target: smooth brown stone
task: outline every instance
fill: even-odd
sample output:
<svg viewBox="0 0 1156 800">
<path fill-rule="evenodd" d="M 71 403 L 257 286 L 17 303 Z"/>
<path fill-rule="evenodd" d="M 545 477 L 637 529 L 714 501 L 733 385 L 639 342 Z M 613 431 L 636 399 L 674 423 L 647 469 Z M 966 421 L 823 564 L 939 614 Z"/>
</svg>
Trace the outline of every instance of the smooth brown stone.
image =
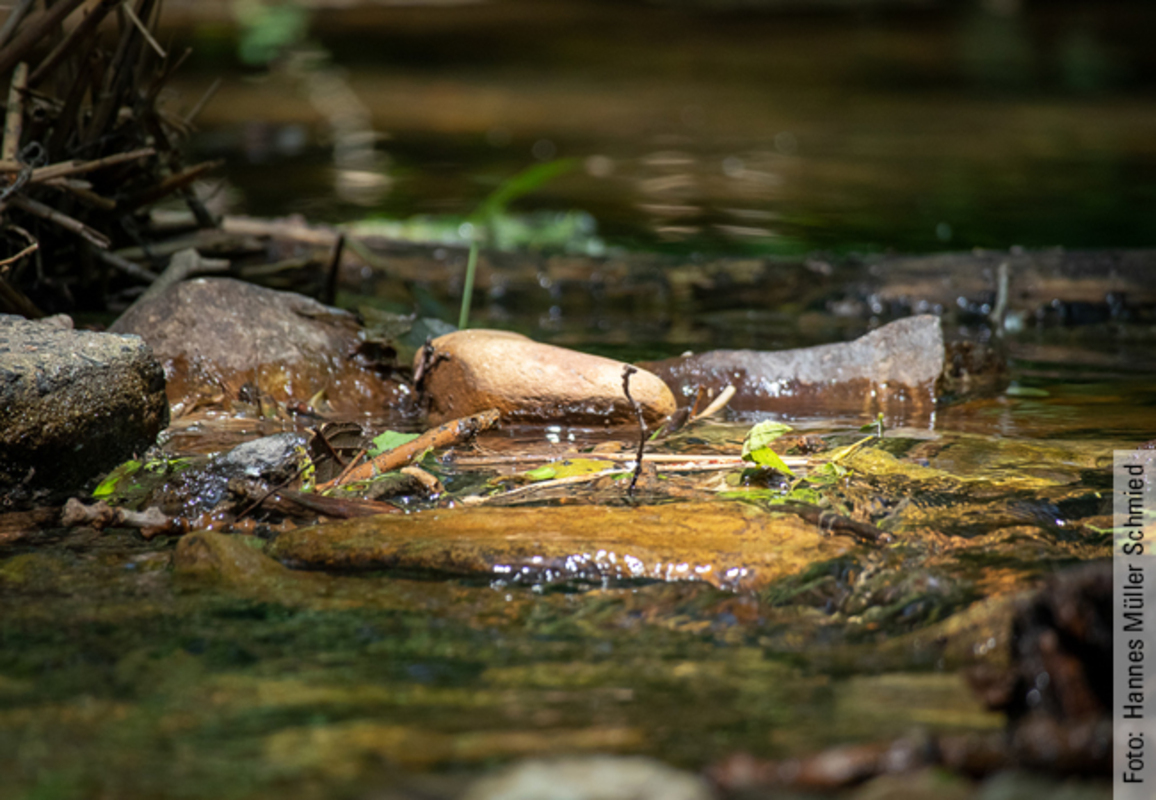
<svg viewBox="0 0 1156 800">
<path fill-rule="evenodd" d="M 511 332 L 475 329 L 451 333 L 432 341 L 437 353 L 449 357 L 436 360 L 425 378 L 424 389 L 430 399 L 430 418 L 435 422 L 469 415 L 491 408 L 498 408 L 504 421 L 541 423 L 550 422 L 583 425 L 614 425 L 635 423 L 636 416 L 623 391 L 623 369 L 629 365 L 610 359 L 533 341 L 525 336 Z M 630 395 L 641 405 L 647 424 L 660 422 L 676 410 L 675 398 L 659 377 L 640 369 L 630 377 Z"/>
<path fill-rule="evenodd" d="M 846 538 L 821 536 L 817 527 L 793 515 L 772 514 L 741 503 L 688 503 L 641 507 L 569 506 L 538 508 L 472 508 L 429 511 L 407 516 L 380 516 L 302 528 L 279 535 L 268 552 L 290 566 L 326 570 L 390 570 L 446 575 L 485 577 L 512 583 L 539 584 L 569 581 L 698 580 L 726 589 L 757 589 L 801 571 L 813 563 L 846 554 L 855 544 Z"/>
</svg>

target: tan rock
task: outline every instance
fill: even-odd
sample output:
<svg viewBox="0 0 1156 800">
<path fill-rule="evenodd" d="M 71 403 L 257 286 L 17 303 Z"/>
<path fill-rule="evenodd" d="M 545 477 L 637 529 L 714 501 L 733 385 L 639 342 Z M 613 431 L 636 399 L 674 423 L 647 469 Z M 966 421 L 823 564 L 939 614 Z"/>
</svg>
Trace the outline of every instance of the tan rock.
<svg viewBox="0 0 1156 800">
<path fill-rule="evenodd" d="M 432 342 L 438 353 L 449 357 L 437 359 L 425 379 L 424 388 L 430 398 L 430 417 L 435 422 L 459 417 L 496 407 L 505 421 L 560 422 L 575 424 L 630 424 L 637 418 L 623 391 L 624 363 L 534 341 L 519 334 L 493 330 L 465 330 L 439 337 Z M 657 423 L 675 411 L 676 399 L 659 377 L 640 369 L 630 377 L 630 394 L 642 407 L 647 424 Z"/>
</svg>

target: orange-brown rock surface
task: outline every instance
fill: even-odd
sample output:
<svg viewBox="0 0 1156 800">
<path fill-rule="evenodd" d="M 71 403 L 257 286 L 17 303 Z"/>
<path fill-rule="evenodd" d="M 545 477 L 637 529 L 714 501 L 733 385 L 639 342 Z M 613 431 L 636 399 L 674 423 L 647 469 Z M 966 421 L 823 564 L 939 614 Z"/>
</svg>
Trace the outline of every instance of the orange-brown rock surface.
<svg viewBox="0 0 1156 800">
<path fill-rule="evenodd" d="M 496 407 L 505 421 L 608 425 L 634 423 L 636 416 L 623 391 L 623 371 L 627 365 L 611 359 L 540 343 L 516 333 L 481 329 L 453 332 L 432 341 L 437 354 L 422 386 L 429 397 L 432 422 L 464 416 Z M 676 409 L 674 396 L 660 378 L 640 369 L 630 377 L 630 394 L 641 406 L 648 424 L 658 423 Z"/>
<path fill-rule="evenodd" d="M 393 570 L 482 577 L 531 584 L 576 580 L 699 580 L 724 588 L 756 589 L 801 571 L 816 561 L 846 554 L 855 544 L 846 537 L 824 537 L 817 527 L 791 514 L 771 514 L 741 503 L 683 503 L 635 508 L 583 506 L 532 508 L 482 508 L 435 510 L 413 515 L 385 515 L 297 529 L 278 536 L 269 553 L 290 566 L 334 570 Z"/>
</svg>

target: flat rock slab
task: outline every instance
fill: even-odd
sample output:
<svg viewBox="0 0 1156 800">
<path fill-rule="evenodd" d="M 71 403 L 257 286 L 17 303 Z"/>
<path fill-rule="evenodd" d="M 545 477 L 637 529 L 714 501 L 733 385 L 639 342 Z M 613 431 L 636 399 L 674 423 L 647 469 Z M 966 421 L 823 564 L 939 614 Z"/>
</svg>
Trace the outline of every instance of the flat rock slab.
<svg viewBox="0 0 1156 800">
<path fill-rule="evenodd" d="M 483 577 L 515 583 L 544 584 L 571 581 L 699 580 L 726 589 L 757 589 L 799 572 L 815 562 L 843 555 L 855 545 L 848 539 L 821 536 L 817 528 L 792 515 L 771 514 L 740 503 L 690 503 L 640 507 L 571 506 L 536 508 L 478 508 L 429 511 L 407 516 L 379 516 L 302 528 L 279 535 L 268 552 L 291 567 L 330 570 L 389 570 L 444 575 Z"/>
<path fill-rule="evenodd" d="M 163 364 L 167 375 L 169 398 L 177 415 L 194 404 L 215 399 L 237 400 L 246 384 L 278 403 L 306 402 L 323 389 L 330 409 L 337 413 L 376 413 L 398 402 L 398 385 L 381 378 L 372 364 L 360 356 L 359 324 L 351 314 L 294 293 L 278 291 L 226 278 L 201 278 L 177 283 L 150 300 L 130 308 L 110 329 L 117 332 L 135 333 L 147 341 Z"/>
<path fill-rule="evenodd" d="M 10 488 L 22 483 L 29 487 L 66 491 L 81 487 L 92 478 L 150 447 L 170 419 L 163 370 L 141 337 L 82 331 L 0 314 L 0 488 Z"/>
<path fill-rule="evenodd" d="M 894 321 L 851 342 L 774 352 L 746 350 L 720 350 L 641 364 L 664 380 L 676 394 L 692 398 L 700 386 L 719 391 L 730 383 L 738 391 L 730 406 L 738 410 L 770 411 L 798 416 L 821 414 L 848 414 L 872 417 L 881 411 L 890 418 L 926 415 L 936 406 L 936 385 L 945 368 L 945 347 L 939 319 L 929 314 Z"/>
<path fill-rule="evenodd" d="M 561 422 L 577 425 L 614 425 L 635 423 L 637 417 L 623 390 L 623 371 L 629 365 L 610 359 L 533 341 L 523 335 L 502 331 L 475 329 L 448 334 L 434 340 L 435 357 L 422 385 L 430 401 L 430 418 L 434 423 L 497 408 L 505 421 L 538 423 Z M 657 423 L 675 411 L 676 400 L 661 379 L 643 370 L 636 370 L 630 379 L 630 396 L 641 406 L 647 423 Z"/>
</svg>

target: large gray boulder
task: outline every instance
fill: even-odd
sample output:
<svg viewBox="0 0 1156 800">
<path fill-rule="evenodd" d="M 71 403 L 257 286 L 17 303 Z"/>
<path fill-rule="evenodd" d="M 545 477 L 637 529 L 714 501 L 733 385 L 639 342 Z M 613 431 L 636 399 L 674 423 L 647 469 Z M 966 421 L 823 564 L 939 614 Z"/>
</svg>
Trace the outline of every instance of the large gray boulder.
<svg viewBox="0 0 1156 800">
<path fill-rule="evenodd" d="M 92 478 L 151 446 L 170 419 L 163 372 L 148 346 L 139 337 L 73 330 L 64 326 L 0 314 L 0 493 L 19 486 L 67 491 L 81 487 Z"/>
</svg>

